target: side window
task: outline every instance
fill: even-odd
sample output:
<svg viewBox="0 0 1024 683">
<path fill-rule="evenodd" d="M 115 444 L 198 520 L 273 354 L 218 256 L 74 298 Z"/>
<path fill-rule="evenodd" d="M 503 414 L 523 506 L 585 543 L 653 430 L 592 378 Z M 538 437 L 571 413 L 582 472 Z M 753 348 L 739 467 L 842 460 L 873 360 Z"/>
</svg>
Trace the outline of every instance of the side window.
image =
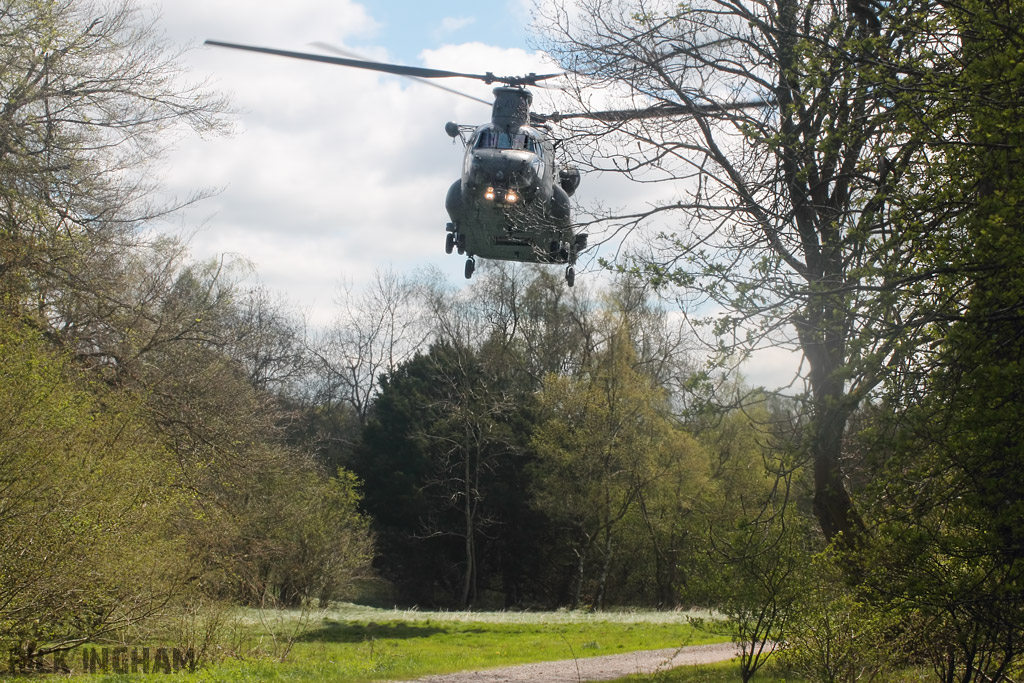
<svg viewBox="0 0 1024 683">
<path fill-rule="evenodd" d="M 480 132 L 475 148 L 494 148 L 498 146 L 498 133 L 492 129 L 487 129 Z"/>
</svg>

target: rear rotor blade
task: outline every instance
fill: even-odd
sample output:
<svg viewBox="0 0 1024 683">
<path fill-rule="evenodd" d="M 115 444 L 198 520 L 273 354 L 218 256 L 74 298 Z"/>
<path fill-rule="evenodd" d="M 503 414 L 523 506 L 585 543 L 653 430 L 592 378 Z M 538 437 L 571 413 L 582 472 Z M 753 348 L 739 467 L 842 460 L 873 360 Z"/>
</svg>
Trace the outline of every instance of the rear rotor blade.
<svg viewBox="0 0 1024 683">
<path fill-rule="evenodd" d="M 398 75 L 422 78 L 448 78 L 457 77 L 481 80 L 489 83 L 498 80 L 493 74 L 468 74 L 442 70 L 413 67 L 323 55 L 244 45 L 206 39 L 205 44 L 209 45 L 305 60 L 377 71 Z"/>
<path fill-rule="evenodd" d="M 492 107 L 493 102 L 464 93 L 424 78 L 413 76 L 406 77 L 424 84 Z M 346 51 L 336 46 L 322 42 L 314 42 L 314 46 L 326 51 L 333 52 L 341 56 L 362 61 L 367 61 L 357 54 Z"/>
<path fill-rule="evenodd" d="M 417 78 L 466 78 L 480 80 L 489 84 L 498 82 L 516 86 L 530 85 L 538 81 L 556 77 L 562 74 L 532 74 L 522 77 L 499 77 L 490 72 L 483 74 L 473 74 L 399 65 L 308 53 L 297 52 L 210 40 L 206 40 L 205 44 L 209 45 L 311 61 L 364 69 Z"/>
</svg>

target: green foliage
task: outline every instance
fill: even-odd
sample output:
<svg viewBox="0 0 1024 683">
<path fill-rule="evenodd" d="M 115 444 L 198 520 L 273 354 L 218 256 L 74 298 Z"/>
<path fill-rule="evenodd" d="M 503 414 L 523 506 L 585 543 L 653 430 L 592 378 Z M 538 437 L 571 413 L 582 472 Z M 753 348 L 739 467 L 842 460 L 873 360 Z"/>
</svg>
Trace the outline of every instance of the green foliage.
<svg viewBox="0 0 1024 683">
<path fill-rule="evenodd" d="M 707 454 L 671 421 L 665 392 L 637 367 L 638 360 L 626 321 L 611 314 L 607 320 L 607 344 L 593 357 L 593 364 L 576 377 L 548 375 L 540 393 L 538 410 L 542 419 L 533 432 L 532 443 L 538 457 L 534 470 L 534 503 L 565 536 L 569 546 L 561 554 L 573 556 L 576 572 L 572 605 L 579 604 L 584 597 L 597 608 L 602 607 L 609 587 L 609 575 L 624 563 L 634 564 L 646 555 L 653 562 L 642 569 L 649 577 L 652 568 L 662 604 L 673 604 L 685 545 L 691 530 L 688 518 L 701 488 L 709 478 Z"/>
<path fill-rule="evenodd" d="M 1020 229 L 1024 218 L 1018 198 L 1024 190 L 1020 174 L 1024 134 L 1019 115 L 1024 39 L 1019 19 L 1024 8 L 1018 1 L 996 8 L 982 1 L 948 8 L 937 17 L 961 38 L 955 54 L 943 58 L 922 76 L 933 92 L 947 93 L 934 102 L 922 92 L 908 93 L 921 113 L 912 127 L 929 148 L 929 163 L 921 169 L 922 184 L 907 201 L 901 229 L 928 235 L 935 247 L 913 254 L 918 272 L 937 272 L 929 350 L 904 371 L 875 416 L 873 450 L 877 480 L 869 490 L 878 535 L 866 556 L 866 583 L 875 599 L 916 635 L 919 654 L 930 660 L 940 681 L 1012 680 L 1024 654 L 1024 567 L 1021 562 L 1024 471 L 1024 439 L 1019 416 L 1024 405 L 1021 326 L 1024 321 L 1024 240 Z"/>
<path fill-rule="evenodd" d="M 250 487 L 250 499 L 240 523 L 238 532 L 244 559 L 235 559 L 228 565 L 243 581 L 243 596 L 255 604 L 271 598 L 271 604 L 294 606 L 314 599 L 323 605 L 332 600 L 349 597 L 354 579 L 365 577 L 372 554 L 372 546 L 368 519 L 358 512 L 358 482 L 353 474 L 342 469 L 329 479 L 306 465 L 257 479 L 258 488 Z"/>
<path fill-rule="evenodd" d="M 143 406 L 135 397 L 93 384 L 59 355 L 49 350 L 36 333 L 0 319 L 0 414 L 5 415 L 0 430 L 0 621 L 3 647 L 28 639 L 55 647 L 106 634 L 160 611 L 181 585 L 186 565 L 182 539 L 169 527 L 177 508 L 185 503 L 173 458 L 148 423 Z"/>
<path fill-rule="evenodd" d="M 524 457 L 518 423 L 530 400 L 498 376 L 485 354 L 455 342 L 433 345 L 427 354 L 418 355 L 381 380 L 381 392 L 367 421 L 362 448 L 357 453 L 352 467 L 367 483 L 366 509 L 374 517 L 383 556 L 385 575 L 397 583 L 403 599 L 421 603 L 467 606 L 480 598 L 481 588 L 507 578 L 508 567 L 492 564 L 503 541 L 498 531 L 515 536 L 511 523 L 522 506 L 518 487 Z"/>
<path fill-rule="evenodd" d="M 824 683 L 853 683 L 857 681 L 892 680 L 899 664 L 903 663 L 909 651 L 907 633 L 891 615 L 860 595 L 844 581 L 842 568 L 838 565 L 843 559 L 826 552 L 814 557 L 805 574 L 792 618 L 787 628 L 785 649 L 782 654 L 784 664 L 812 681 Z"/>
<path fill-rule="evenodd" d="M 719 607 L 728 618 L 726 627 L 733 640 L 741 647 L 740 669 L 743 680 L 748 681 L 767 662 L 777 643 L 785 642 L 799 610 L 798 601 L 805 592 L 811 579 L 805 571 L 811 555 L 808 551 L 808 520 L 802 519 L 788 500 L 788 482 L 780 477 L 775 488 L 752 515 L 736 518 L 730 526 L 723 525 L 712 529 L 712 553 L 719 569 L 714 586 Z"/>
<path fill-rule="evenodd" d="M 75 296 L 116 298 L 106 286 L 106 266 L 115 264 L 123 247 L 139 242 L 133 231 L 142 223 L 174 207 L 157 207 L 152 201 L 153 167 L 176 134 L 189 131 L 212 133 L 222 130 L 225 101 L 200 87 L 187 85 L 179 77 L 178 52 L 161 38 L 150 17 L 131 3 L 100 4 L 82 0 L 4 0 L 0 6 L 0 258 L 0 303 L 6 311 L 29 312 L 45 319 L 46 308 L 56 301 Z"/>
</svg>

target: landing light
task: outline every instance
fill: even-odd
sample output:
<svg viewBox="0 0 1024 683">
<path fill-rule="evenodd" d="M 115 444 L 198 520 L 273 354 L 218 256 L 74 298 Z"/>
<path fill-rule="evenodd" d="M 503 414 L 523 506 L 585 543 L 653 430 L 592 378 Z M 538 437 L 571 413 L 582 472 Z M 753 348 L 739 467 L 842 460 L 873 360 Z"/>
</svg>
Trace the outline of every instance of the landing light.
<svg viewBox="0 0 1024 683">
<path fill-rule="evenodd" d="M 495 196 L 494 187 L 487 187 L 484 194 L 484 198 L 487 200 L 494 200 Z"/>
<path fill-rule="evenodd" d="M 518 200 L 518 196 L 515 192 L 510 190 L 506 193 L 505 198 L 506 203 L 514 203 Z"/>
</svg>

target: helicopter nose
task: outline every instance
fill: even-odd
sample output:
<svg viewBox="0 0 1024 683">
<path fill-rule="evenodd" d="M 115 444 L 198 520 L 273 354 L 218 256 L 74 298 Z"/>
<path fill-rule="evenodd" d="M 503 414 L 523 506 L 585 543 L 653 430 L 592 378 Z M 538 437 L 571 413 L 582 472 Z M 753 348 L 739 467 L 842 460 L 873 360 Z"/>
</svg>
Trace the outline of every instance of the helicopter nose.
<svg viewBox="0 0 1024 683">
<path fill-rule="evenodd" d="M 499 185 L 521 189 L 527 189 L 533 186 L 537 181 L 536 174 L 530 159 L 524 154 L 479 154 L 475 155 L 471 176 L 475 185 Z"/>
<path fill-rule="evenodd" d="M 522 161 L 512 172 L 509 180 L 509 184 L 518 188 L 525 189 L 532 187 L 536 182 L 537 178 L 532 165 L 526 161 Z"/>
</svg>

